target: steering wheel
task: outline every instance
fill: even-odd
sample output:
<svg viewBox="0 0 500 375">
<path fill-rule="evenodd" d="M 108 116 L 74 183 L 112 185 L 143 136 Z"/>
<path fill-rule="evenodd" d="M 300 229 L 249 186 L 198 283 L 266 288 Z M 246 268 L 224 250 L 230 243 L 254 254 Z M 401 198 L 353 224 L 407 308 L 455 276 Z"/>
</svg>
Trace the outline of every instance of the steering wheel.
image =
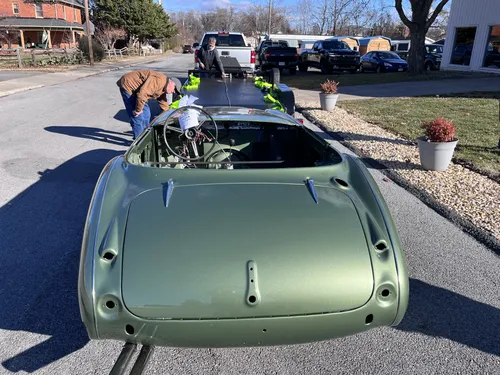
<svg viewBox="0 0 500 375">
<path fill-rule="evenodd" d="M 166 119 L 163 131 L 163 135 L 164 141 L 169 151 L 175 156 L 181 160 L 186 161 L 193 161 L 201 159 L 204 155 L 199 156 L 197 143 L 201 144 L 204 140 L 212 141 L 212 145 L 206 154 L 210 154 L 216 145 L 218 138 L 218 130 L 216 122 L 208 112 L 201 108 L 193 106 L 183 106 L 172 111 Z M 215 126 L 215 137 L 208 131 L 210 135 L 212 135 L 213 139 L 204 134 L 201 130 L 206 121 L 200 122 L 197 126 L 189 127 L 183 131 L 182 128 L 175 127 L 167 125 L 167 124 L 171 118 L 176 118 L 183 115 L 177 112 L 192 110 L 203 113 Z M 176 153 L 170 145 L 167 139 L 167 130 L 177 133 L 182 145 L 183 155 Z M 193 153 L 194 153 L 194 157 L 189 157 L 189 147 L 190 145 Z"/>
</svg>

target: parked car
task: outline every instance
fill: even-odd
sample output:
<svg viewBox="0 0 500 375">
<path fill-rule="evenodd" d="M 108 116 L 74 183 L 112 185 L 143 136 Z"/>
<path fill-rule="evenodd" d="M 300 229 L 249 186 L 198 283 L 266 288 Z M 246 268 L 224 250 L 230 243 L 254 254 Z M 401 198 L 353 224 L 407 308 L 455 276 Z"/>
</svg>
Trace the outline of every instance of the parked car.
<svg viewBox="0 0 500 375">
<path fill-rule="evenodd" d="M 473 45 L 474 44 L 457 44 L 454 48 L 452 52 L 451 59 L 451 64 L 464 65 L 469 65 L 470 63 L 472 53 Z"/>
<path fill-rule="evenodd" d="M 281 71 L 287 69 L 292 74 L 296 73 L 298 58 L 297 48 L 290 47 L 287 41 L 281 40 L 276 41 L 270 40 L 266 40 L 259 43 L 256 52 L 259 64 L 261 70 L 268 70 L 273 68 L 277 68 Z"/>
<path fill-rule="evenodd" d="M 352 50 L 345 42 L 337 40 L 319 40 L 314 43 L 312 49 L 304 50 L 301 53 L 299 57 L 299 64 L 298 66 L 300 71 L 307 71 L 308 67 L 313 67 L 321 69 L 322 73 L 330 73 L 334 70 L 348 70 L 354 73 L 358 70 L 360 61 L 360 51 Z"/>
<path fill-rule="evenodd" d="M 439 70 L 442 58 L 443 49 L 443 45 L 439 44 L 430 44 L 425 46 L 426 54 L 425 65 L 424 65 L 426 70 Z"/>
<path fill-rule="evenodd" d="M 390 51 L 371 51 L 366 54 L 361 58 L 360 63 L 360 72 L 369 71 L 376 71 L 377 73 L 384 72 L 390 72 L 407 71 L 408 67 L 408 62 L 400 57 L 397 53 Z"/>
<path fill-rule="evenodd" d="M 201 46 L 208 44 L 209 38 L 214 37 L 216 40 L 216 46 L 219 52 L 221 59 L 225 57 L 230 57 L 235 58 L 243 71 L 247 73 L 254 74 L 255 68 L 256 52 L 246 40 L 244 34 L 239 32 L 214 31 L 204 33 L 200 44 L 195 51 L 195 69 L 199 69 L 197 54 Z M 224 60 L 221 61 L 224 65 Z"/>
<path fill-rule="evenodd" d="M 183 49 L 183 53 L 194 53 L 194 50 L 192 46 L 190 45 L 184 45 Z"/>
</svg>

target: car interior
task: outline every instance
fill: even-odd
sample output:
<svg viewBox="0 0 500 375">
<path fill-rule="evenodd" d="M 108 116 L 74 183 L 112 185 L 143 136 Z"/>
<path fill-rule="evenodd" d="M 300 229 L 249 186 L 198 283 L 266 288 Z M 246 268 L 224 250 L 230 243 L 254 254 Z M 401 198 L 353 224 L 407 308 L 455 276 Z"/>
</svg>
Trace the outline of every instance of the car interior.
<svg viewBox="0 0 500 375">
<path fill-rule="evenodd" d="M 216 127 L 210 119 L 201 122 L 199 126 L 182 131 L 177 118 L 165 124 L 156 124 L 143 133 L 126 155 L 128 162 L 139 165 L 164 168 L 194 168 L 217 169 L 266 168 L 294 168 L 338 164 L 343 160 L 339 153 L 328 144 L 323 138 L 304 126 L 296 126 L 284 123 L 279 123 L 255 121 L 215 120 Z"/>
</svg>

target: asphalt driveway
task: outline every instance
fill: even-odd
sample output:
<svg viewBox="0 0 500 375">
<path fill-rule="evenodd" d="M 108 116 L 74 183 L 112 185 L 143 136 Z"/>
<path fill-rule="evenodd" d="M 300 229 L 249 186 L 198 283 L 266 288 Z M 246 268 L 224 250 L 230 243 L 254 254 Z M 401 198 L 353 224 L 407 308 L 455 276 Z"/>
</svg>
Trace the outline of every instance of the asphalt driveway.
<svg viewBox="0 0 500 375">
<path fill-rule="evenodd" d="M 2 117 L 0 124 L 0 279 L 0 368 L 0 374 L 108 374 L 122 346 L 119 342 L 95 341 L 89 342 L 79 316 L 76 284 L 83 226 L 95 182 L 103 166 L 110 158 L 124 151 L 131 140 L 130 127 L 123 115 L 123 105 L 115 83 L 125 69 L 0 98 Z M 407 314 L 399 327 L 375 329 L 358 335 L 336 340 L 292 346 L 233 349 L 201 349 L 157 348 L 146 373 L 153 374 L 424 374 L 497 374 L 500 366 L 500 259 L 496 255 L 377 171 L 371 170 L 393 214 L 406 254 L 410 277 L 410 302 Z M 193 56 L 176 56 L 163 62 L 143 66 L 185 78 Z M 332 141 L 340 150 L 349 151 Z"/>
</svg>

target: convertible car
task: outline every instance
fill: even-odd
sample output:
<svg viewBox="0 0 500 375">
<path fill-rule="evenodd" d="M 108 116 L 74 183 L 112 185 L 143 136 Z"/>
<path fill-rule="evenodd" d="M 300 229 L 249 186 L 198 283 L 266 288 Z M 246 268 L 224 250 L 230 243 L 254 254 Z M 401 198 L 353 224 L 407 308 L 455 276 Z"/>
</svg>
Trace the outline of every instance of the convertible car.
<svg viewBox="0 0 500 375">
<path fill-rule="evenodd" d="M 360 160 L 336 150 L 324 139 L 293 116 L 275 109 L 259 109 L 237 106 L 187 106 L 169 110 L 160 116 L 135 140 L 126 153 L 109 161 L 101 173 L 92 198 L 85 227 L 79 275 L 79 298 L 82 320 L 91 339 L 116 340 L 145 346 L 206 347 L 264 346 L 312 342 L 351 335 L 377 327 L 396 325 L 402 320 L 408 305 L 409 286 L 404 254 L 389 210 L 373 178 Z"/>
</svg>

